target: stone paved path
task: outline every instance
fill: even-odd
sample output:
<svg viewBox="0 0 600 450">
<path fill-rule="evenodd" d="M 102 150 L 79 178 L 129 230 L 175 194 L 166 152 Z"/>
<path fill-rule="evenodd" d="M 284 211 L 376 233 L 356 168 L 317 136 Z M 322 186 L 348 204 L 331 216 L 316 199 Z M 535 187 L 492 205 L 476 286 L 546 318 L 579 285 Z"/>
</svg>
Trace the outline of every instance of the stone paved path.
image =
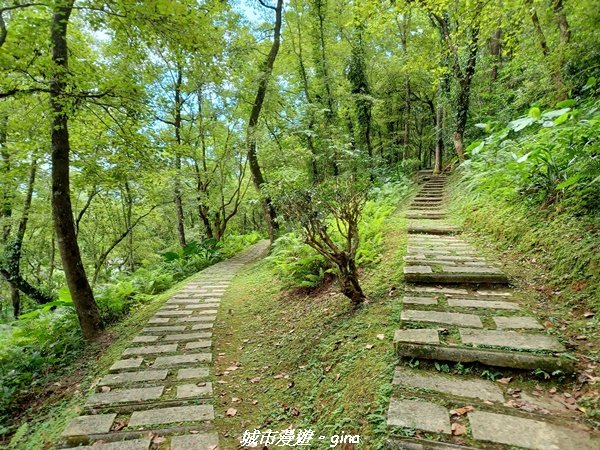
<svg viewBox="0 0 600 450">
<path fill-rule="evenodd" d="M 239 268 L 263 255 L 269 244 L 264 241 L 253 246 L 241 255 L 210 267 L 199 273 L 197 277 L 162 306 L 123 352 L 121 358 L 115 362 L 86 401 L 82 415 L 73 420 L 63 432 L 64 446 L 98 450 L 146 450 L 150 449 L 191 450 L 214 450 L 218 448 L 219 440 L 212 424 L 215 415 L 212 403 L 213 392 L 211 368 L 212 355 L 211 348 L 212 328 L 221 298 Z"/>
<path fill-rule="evenodd" d="M 395 332 L 394 344 L 398 357 L 466 363 L 475 363 L 517 370 L 541 369 L 549 373 L 559 370 L 564 373 L 573 372 L 573 362 L 558 337 L 548 334 L 537 320 L 523 311 L 519 303 L 519 294 L 509 287 L 507 277 L 497 265 L 487 260 L 459 236 L 460 230 L 445 221 L 446 211 L 445 177 L 425 174 L 423 185 L 406 214 L 409 219 L 409 234 L 404 273 L 406 283 L 400 329 Z M 416 433 L 414 438 L 390 438 L 387 448 L 415 450 L 437 449 L 442 450 L 473 448 L 488 449 L 590 450 L 600 448 L 600 442 L 594 441 L 586 428 L 573 420 L 572 412 L 562 404 L 542 397 L 538 393 L 516 392 L 508 386 L 473 376 L 452 375 L 397 366 L 393 381 L 394 389 L 388 412 L 388 426 L 393 436 Z"/>
</svg>

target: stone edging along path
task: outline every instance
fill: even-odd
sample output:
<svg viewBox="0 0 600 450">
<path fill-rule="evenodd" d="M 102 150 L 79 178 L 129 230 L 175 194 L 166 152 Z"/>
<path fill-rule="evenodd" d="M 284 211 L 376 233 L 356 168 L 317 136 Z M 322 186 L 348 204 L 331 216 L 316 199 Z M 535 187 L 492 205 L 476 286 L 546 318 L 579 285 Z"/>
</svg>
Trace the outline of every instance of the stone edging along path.
<svg viewBox="0 0 600 450">
<path fill-rule="evenodd" d="M 82 415 L 74 419 L 63 431 L 63 447 L 90 450 L 147 450 L 151 448 L 169 448 L 173 450 L 218 450 L 219 440 L 212 423 L 215 414 L 212 402 L 213 393 L 211 369 L 212 328 L 222 296 L 238 270 L 243 266 L 265 254 L 269 241 L 262 241 L 238 256 L 216 264 L 202 271 L 187 285 L 162 306 L 123 352 L 121 359 L 115 362 L 86 401 Z"/>
<path fill-rule="evenodd" d="M 566 374 L 574 372 L 574 363 L 557 337 L 546 333 L 544 327 L 533 317 L 523 312 L 518 301 L 519 294 L 509 287 L 507 277 L 497 265 L 487 260 L 459 236 L 460 230 L 445 221 L 445 176 L 434 176 L 425 172 L 423 178 L 425 182 L 407 212 L 409 237 L 404 272 L 406 286 L 401 317 L 401 328 L 395 332 L 394 345 L 398 357 L 459 363 L 475 363 L 514 370 L 543 370 L 550 373 L 558 370 Z M 559 402 L 544 397 L 538 392 L 523 392 L 500 383 L 485 380 L 477 376 L 443 374 L 436 371 L 419 370 L 403 365 L 396 368 L 393 380 L 393 392 L 388 412 L 387 424 L 392 436 L 387 442 L 388 449 L 424 450 L 481 449 L 590 450 L 600 448 L 600 442 L 593 440 L 589 429 L 574 420 L 574 412 Z"/>
</svg>

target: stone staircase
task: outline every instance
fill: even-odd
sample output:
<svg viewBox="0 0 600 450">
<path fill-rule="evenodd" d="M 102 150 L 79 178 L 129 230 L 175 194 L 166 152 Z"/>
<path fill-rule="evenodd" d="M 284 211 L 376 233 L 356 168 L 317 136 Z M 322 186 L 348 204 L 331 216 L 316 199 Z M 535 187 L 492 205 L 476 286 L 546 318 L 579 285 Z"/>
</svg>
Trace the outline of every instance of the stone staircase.
<svg viewBox="0 0 600 450">
<path fill-rule="evenodd" d="M 468 362 L 483 370 L 542 371 L 548 374 L 571 374 L 574 370 L 574 361 L 557 336 L 548 334 L 538 320 L 522 310 L 519 300 L 521 294 L 510 287 L 506 274 L 460 237 L 460 230 L 446 221 L 446 177 L 422 172 L 422 186 L 406 214 L 409 219 L 407 252 L 404 271 L 406 286 L 401 317 L 401 328 L 395 332 L 394 343 L 396 353 L 405 364 L 396 368 L 387 422 L 391 437 L 387 448 L 408 450 L 495 449 L 583 450 L 600 448 L 598 441 L 593 441 L 588 429 L 575 420 L 571 410 L 553 402 L 536 392 L 524 392 L 499 383 L 468 375 L 450 374 L 452 365 L 464 368 Z M 418 369 L 419 361 L 435 363 L 436 371 Z"/>
<path fill-rule="evenodd" d="M 263 240 L 238 257 L 219 263 L 203 271 L 181 291 L 169 299 L 148 322 L 96 386 L 84 405 L 82 414 L 71 422 L 62 433 L 63 441 L 58 448 L 76 448 L 80 450 L 139 450 L 160 449 L 181 450 L 215 450 L 219 448 L 219 438 L 212 424 L 215 414 L 212 402 L 213 394 L 211 363 L 212 329 L 222 296 L 239 268 L 261 256 L 268 247 L 268 242 Z"/>
</svg>

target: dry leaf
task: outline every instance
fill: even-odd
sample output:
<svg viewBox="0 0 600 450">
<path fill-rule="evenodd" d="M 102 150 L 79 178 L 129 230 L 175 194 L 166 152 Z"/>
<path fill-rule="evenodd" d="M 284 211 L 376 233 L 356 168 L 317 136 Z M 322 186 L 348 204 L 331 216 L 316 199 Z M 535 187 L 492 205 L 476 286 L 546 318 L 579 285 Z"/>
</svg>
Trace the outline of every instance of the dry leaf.
<svg viewBox="0 0 600 450">
<path fill-rule="evenodd" d="M 231 417 L 235 416 L 237 414 L 237 410 L 234 408 L 230 408 L 226 411 L 225 415 Z"/>
<path fill-rule="evenodd" d="M 377 337 L 378 339 L 383 340 L 385 339 L 385 335 L 383 334 L 378 334 Z"/>
<path fill-rule="evenodd" d="M 251 383 L 255 383 L 260 382 L 261 378 L 262 377 L 255 377 L 250 380 Z"/>
<path fill-rule="evenodd" d="M 461 415 L 461 416 L 469 412 L 474 411 L 475 408 L 472 406 L 468 405 L 463 407 L 452 410 L 450 412 L 451 415 Z"/>
<path fill-rule="evenodd" d="M 110 390 L 112 389 L 108 386 L 102 386 L 101 388 L 101 392 L 105 392 L 104 393 L 112 391 Z"/>
<path fill-rule="evenodd" d="M 505 384 L 509 384 L 512 379 L 512 377 L 504 377 L 506 378 L 501 378 L 495 381 L 499 382 L 497 383 Z"/>
<path fill-rule="evenodd" d="M 367 349 L 371 349 L 375 346 L 371 344 L 368 344 L 364 347 Z"/>
<path fill-rule="evenodd" d="M 458 436 L 464 435 L 466 432 L 466 427 L 463 425 L 459 423 L 453 423 L 451 427 L 453 435 Z"/>
<path fill-rule="evenodd" d="M 233 403 L 240 402 L 240 398 L 234 397 L 231 399 L 232 404 Z"/>
</svg>

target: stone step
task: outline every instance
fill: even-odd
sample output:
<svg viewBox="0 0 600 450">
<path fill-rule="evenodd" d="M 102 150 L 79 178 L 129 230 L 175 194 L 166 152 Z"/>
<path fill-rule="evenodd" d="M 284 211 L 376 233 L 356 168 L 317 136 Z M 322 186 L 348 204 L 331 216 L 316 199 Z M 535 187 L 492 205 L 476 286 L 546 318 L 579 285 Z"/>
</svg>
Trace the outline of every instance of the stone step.
<svg viewBox="0 0 600 450">
<path fill-rule="evenodd" d="M 386 440 L 385 446 L 386 450 L 479 450 L 478 448 L 469 446 L 452 444 L 424 439 L 414 438 L 409 438 L 391 437 Z"/>
<path fill-rule="evenodd" d="M 572 373 L 574 369 L 574 363 L 572 359 L 560 354 L 558 356 L 534 354 L 526 351 L 487 349 L 441 344 L 437 330 L 425 328 L 427 329 L 415 329 L 397 330 L 394 339 L 395 350 L 398 356 L 432 360 L 437 360 L 467 363 L 479 363 L 490 366 L 527 370 L 541 369 L 550 373 L 559 370 L 565 373 Z"/>
<path fill-rule="evenodd" d="M 431 225 L 408 225 L 408 234 L 426 234 L 447 235 L 451 235 L 460 233 L 460 229 L 454 226 L 441 224 L 439 226 Z"/>
<path fill-rule="evenodd" d="M 404 266 L 404 280 L 408 283 L 448 284 L 500 284 L 504 285 L 508 284 L 508 277 L 498 269 L 490 267 L 460 267 L 442 266 L 440 273 L 435 271 L 429 266 L 426 265 L 422 266 Z"/>
<path fill-rule="evenodd" d="M 408 210 L 406 213 L 405 217 L 409 219 L 442 219 L 446 217 L 446 213 L 434 212 L 418 211 L 414 211 Z"/>
</svg>

